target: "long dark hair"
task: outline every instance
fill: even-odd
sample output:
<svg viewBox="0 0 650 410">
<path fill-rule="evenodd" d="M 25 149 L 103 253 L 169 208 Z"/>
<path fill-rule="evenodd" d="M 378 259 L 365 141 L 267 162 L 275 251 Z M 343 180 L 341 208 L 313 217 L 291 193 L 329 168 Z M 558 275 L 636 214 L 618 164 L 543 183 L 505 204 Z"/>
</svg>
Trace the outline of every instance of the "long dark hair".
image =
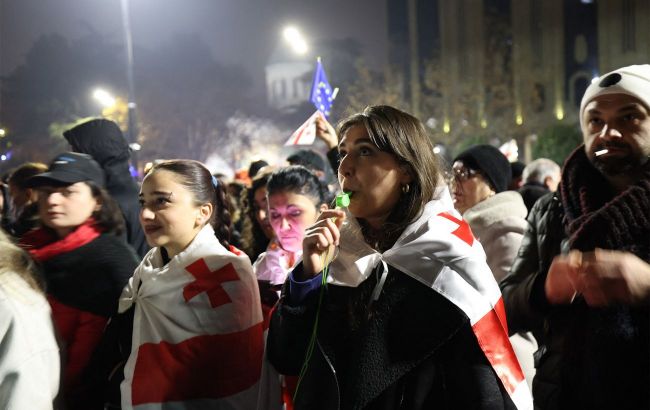
<svg viewBox="0 0 650 410">
<path fill-rule="evenodd" d="M 215 177 L 213 182 L 213 177 L 209 170 L 200 162 L 192 160 L 166 160 L 153 166 L 149 172 L 150 174 L 160 170 L 170 171 L 178 176 L 178 182 L 186 188 L 193 196 L 195 205 L 198 206 L 208 203 L 213 204 L 213 211 L 209 221 L 215 231 L 215 235 L 226 249 L 229 249 L 232 229 L 232 221 L 226 184 Z"/>
<path fill-rule="evenodd" d="M 406 167 L 412 178 L 408 192 L 402 193 L 399 202 L 390 213 L 381 232 L 370 232 L 364 221 L 360 221 L 363 228 L 365 239 L 371 244 L 378 244 L 381 250 L 389 249 L 407 226 L 420 216 L 426 204 L 433 199 L 438 185 L 442 183 L 442 174 L 440 161 L 433 152 L 433 145 L 421 121 L 409 114 L 390 106 L 369 106 L 363 112 L 355 114 L 339 122 L 337 134 L 341 140 L 351 128 L 357 126 L 363 126 L 370 139 L 380 150 L 394 155 L 400 165 Z"/>
<path fill-rule="evenodd" d="M 120 236 L 125 230 L 124 218 L 121 210 L 118 204 L 110 195 L 107 190 L 96 185 L 90 181 L 85 182 L 90 187 L 92 196 L 100 203 L 100 208 L 91 215 L 95 221 L 95 225 L 99 227 L 103 232 Z"/>
<path fill-rule="evenodd" d="M 256 209 L 255 198 L 255 192 L 261 188 L 265 188 L 271 172 L 263 172 L 257 174 L 253 180 L 250 188 L 248 188 L 241 194 L 245 196 L 242 201 L 244 211 L 243 216 L 242 246 L 244 251 L 249 257 L 254 262 L 260 254 L 266 250 L 270 240 L 266 236 L 263 229 L 259 224 L 255 216 Z"/>
</svg>

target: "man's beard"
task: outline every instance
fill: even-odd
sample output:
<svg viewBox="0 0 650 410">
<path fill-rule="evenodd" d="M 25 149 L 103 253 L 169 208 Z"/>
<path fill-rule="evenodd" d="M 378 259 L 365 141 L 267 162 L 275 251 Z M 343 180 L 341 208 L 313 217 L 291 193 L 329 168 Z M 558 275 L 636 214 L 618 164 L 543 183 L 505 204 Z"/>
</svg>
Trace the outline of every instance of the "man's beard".
<svg viewBox="0 0 650 410">
<path fill-rule="evenodd" d="M 606 176 L 616 176 L 627 173 L 633 172 L 633 170 L 640 167 L 636 158 L 629 155 L 623 157 L 611 158 L 605 158 L 593 157 L 592 163 L 597 170 Z"/>
<path fill-rule="evenodd" d="M 635 173 L 643 168 L 648 163 L 648 158 L 635 155 L 634 151 L 629 145 L 616 142 L 601 143 L 592 148 L 592 156 L 591 161 L 595 168 L 604 175 L 613 177 L 629 173 Z M 611 149 L 617 149 L 626 151 L 624 155 L 610 156 L 604 155 L 598 156 L 593 153 L 603 150 L 609 150 Z"/>
</svg>

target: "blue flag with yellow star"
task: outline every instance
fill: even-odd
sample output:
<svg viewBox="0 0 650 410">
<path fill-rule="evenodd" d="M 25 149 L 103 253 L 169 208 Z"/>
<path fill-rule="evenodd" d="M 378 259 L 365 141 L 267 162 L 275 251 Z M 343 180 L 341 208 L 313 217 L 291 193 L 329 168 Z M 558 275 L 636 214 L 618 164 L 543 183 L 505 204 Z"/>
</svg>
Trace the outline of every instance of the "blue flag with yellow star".
<svg viewBox="0 0 650 410">
<path fill-rule="evenodd" d="M 310 101 L 314 104 L 316 108 L 324 114 L 327 119 L 329 117 L 334 98 L 332 88 L 328 81 L 323 67 L 319 58 L 318 59 L 313 81 Z"/>
</svg>

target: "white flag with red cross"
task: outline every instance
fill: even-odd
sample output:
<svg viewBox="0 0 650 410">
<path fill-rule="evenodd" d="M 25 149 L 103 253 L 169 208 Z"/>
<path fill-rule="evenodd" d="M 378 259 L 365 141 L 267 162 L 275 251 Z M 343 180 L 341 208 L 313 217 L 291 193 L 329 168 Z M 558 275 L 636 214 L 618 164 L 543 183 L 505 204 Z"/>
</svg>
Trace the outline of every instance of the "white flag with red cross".
<svg viewBox="0 0 650 410">
<path fill-rule="evenodd" d="M 361 237 L 361 230 L 354 217 L 347 211 L 347 219 L 341 230 L 339 253 L 329 268 L 328 282 L 336 285 L 356 287 L 369 276 L 378 264 L 382 263 L 390 265 L 436 291 L 462 310 L 468 317 L 480 347 L 515 404 L 520 410 L 533 408 L 532 397 L 520 366 L 509 340 L 504 306 L 500 290 L 488 265 L 483 248 L 473 235 L 469 226 L 454 208 L 448 189 L 444 187 L 438 190 L 435 199 L 427 204 L 422 215 L 405 229 L 392 248 L 381 254 L 369 247 Z"/>
<path fill-rule="evenodd" d="M 257 283 L 248 257 L 235 249 L 227 250 L 219 243 L 210 225 L 203 228 L 188 247 L 165 265 L 159 248 L 155 248 L 147 254 L 120 298 L 120 311 L 125 311 L 135 303 L 132 351 L 125 367 L 125 379 L 121 385 L 123 409 L 206 408 L 250 409 L 255 407 L 263 353 L 263 334 L 262 317 Z"/>
</svg>

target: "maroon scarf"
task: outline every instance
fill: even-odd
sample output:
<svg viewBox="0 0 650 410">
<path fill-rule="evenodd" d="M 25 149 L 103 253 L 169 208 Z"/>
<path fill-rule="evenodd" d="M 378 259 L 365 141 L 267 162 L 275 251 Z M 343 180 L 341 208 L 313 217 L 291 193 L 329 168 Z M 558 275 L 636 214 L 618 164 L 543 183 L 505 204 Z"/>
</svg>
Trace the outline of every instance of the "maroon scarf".
<svg viewBox="0 0 650 410">
<path fill-rule="evenodd" d="M 650 170 L 648 166 L 641 179 L 621 193 L 616 193 L 605 178 L 593 166 L 585 154 L 583 144 L 569 156 L 564 166 L 560 191 L 566 215 L 566 230 L 571 248 L 589 252 L 595 248 L 623 250 L 634 253 L 645 261 L 650 261 Z"/>
<path fill-rule="evenodd" d="M 564 337 L 564 350 L 561 368 L 564 402 L 567 408 L 584 408 L 585 395 L 589 394 L 591 403 L 611 401 L 613 397 L 624 397 L 628 402 L 633 401 L 637 408 L 647 408 L 647 387 L 650 380 L 648 340 L 649 317 L 647 308 L 616 304 L 601 308 L 590 308 L 584 300 L 580 299 L 570 306 L 570 311 L 562 311 L 562 315 L 568 320 Z M 565 214 L 565 228 L 571 249 L 590 251 L 599 248 L 631 252 L 646 261 L 650 261 L 650 170 L 647 166 L 642 178 L 620 193 L 612 189 L 607 180 L 592 166 L 581 145 L 569 156 L 564 166 L 560 191 Z"/>
<path fill-rule="evenodd" d="M 101 229 L 96 226 L 96 222 L 93 218 L 89 218 L 86 222 L 79 226 L 73 231 L 63 238 L 59 238 L 51 229 L 45 228 L 41 228 L 31 231 L 24 235 L 20 242 L 20 246 L 30 253 L 33 258 L 40 262 L 44 262 L 58 255 L 69 252 L 90 242 L 97 238 L 101 233 Z"/>
</svg>

